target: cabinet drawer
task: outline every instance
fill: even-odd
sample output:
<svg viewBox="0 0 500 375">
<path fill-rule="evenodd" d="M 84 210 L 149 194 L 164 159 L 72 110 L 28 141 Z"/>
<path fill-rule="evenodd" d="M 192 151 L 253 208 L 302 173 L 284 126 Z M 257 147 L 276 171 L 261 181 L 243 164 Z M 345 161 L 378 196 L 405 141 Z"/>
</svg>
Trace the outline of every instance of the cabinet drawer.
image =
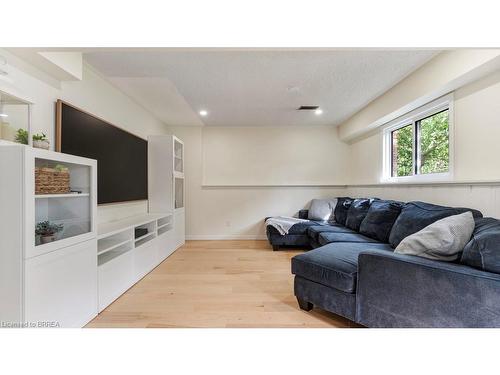
<svg viewBox="0 0 500 375">
<path fill-rule="evenodd" d="M 98 267 L 99 301 L 99 313 L 115 300 L 135 283 L 134 268 L 133 249 L 104 264 Z"/>
<path fill-rule="evenodd" d="M 25 320 L 29 325 L 41 326 L 45 324 L 49 326 L 72 327 L 81 327 L 97 315 L 97 243 L 95 239 L 25 260 L 25 309 L 24 314 Z"/>
<path fill-rule="evenodd" d="M 135 275 L 137 281 L 143 277 L 155 267 L 156 267 L 158 263 L 158 253 L 157 238 L 152 240 L 139 246 L 134 249 L 134 255 Z"/>
</svg>

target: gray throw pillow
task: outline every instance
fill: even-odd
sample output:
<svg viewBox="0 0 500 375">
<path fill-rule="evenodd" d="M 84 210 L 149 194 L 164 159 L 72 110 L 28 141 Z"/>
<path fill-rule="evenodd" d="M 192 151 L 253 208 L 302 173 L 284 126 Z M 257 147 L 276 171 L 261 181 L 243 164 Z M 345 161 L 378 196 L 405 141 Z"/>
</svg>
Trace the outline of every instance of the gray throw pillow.
<svg viewBox="0 0 500 375">
<path fill-rule="evenodd" d="M 419 231 L 403 239 L 395 249 L 395 253 L 418 256 L 435 260 L 446 261 L 453 261 L 457 259 L 460 252 L 462 252 L 465 246 L 469 241 L 472 235 L 475 225 L 472 213 L 469 211 L 464 213 L 447 217 L 437 221 L 431 224 Z"/>
<path fill-rule="evenodd" d="M 330 221 L 334 221 L 334 210 L 337 203 L 337 199 L 313 199 L 309 210 L 308 217 L 309 220 Z"/>
</svg>

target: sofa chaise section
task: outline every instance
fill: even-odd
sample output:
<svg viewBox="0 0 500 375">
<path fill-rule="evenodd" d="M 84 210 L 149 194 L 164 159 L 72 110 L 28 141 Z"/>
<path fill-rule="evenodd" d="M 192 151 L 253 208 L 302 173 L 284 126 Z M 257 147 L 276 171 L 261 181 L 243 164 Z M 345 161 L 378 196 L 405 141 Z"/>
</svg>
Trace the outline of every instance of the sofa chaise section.
<svg viewBox="0 0 500 375">
<path fill-rule="evenodd" d="M 309 252 L 298 255 L 292 258 L 292 272 L 295 276 L 294 291 L 299 303 L 300 307 L 306 310 L 312 308 L 312 304 L 355 321 L 355 297 L 358 267 L 358 256 L 362 252 L 367 250 L 389 252 L 393 250 L 388 244 L 378 243 L 362 243 L 352 242 L 350 243 L 333 243 Z"/>
<path fill-rule="evenodd" d="M 500 327 L 500 274 L 486 272 L 461 264 L 436 261 L 418 257 L 385 252 L 366 251 L 359 255 L 356 321 L 364 326 L 373 327 Z"/>
</svg>

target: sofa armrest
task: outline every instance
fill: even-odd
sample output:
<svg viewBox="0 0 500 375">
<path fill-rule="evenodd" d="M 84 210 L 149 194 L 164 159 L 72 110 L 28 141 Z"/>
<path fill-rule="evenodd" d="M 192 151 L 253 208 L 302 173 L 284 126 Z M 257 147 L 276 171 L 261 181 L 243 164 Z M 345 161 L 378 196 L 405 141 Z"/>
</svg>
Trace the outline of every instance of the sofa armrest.
<svg viewBox="0 0 500 375">
<path fill-rule="evenodd" d="M 303 219 L 308 219 L 308 211 L 310 210 L 306 209 L 301 209 L 303 210 L 299 210 L 298 217 L 298 218 Z"/>
<path fill-rule="evenodd" d="M 481 271 L 460 264 L 435 261 L 423 258 L 392 253 L 383 254 L 368 251 L 359 254 L 358 265 L 357 304 L 356 321 L 368 327 L 500 327 L 500 275 Z"/>
</svg>

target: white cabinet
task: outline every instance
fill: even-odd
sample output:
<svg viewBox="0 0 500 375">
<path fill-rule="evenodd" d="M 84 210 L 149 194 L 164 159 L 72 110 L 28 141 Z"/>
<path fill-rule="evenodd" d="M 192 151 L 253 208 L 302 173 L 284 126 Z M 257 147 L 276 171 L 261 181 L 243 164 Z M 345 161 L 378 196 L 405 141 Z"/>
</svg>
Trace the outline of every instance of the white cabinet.
<svg viewBox="0 0 500 375">
<path fill-rule="evenodd" d="M 184 245 L 185 241 L 185 213 L 184 209 L 179 209 L 174 211 L 174 243 L 176 248 L 180 247 L 180 246 Z"/>
<path fill-rule="evenodd" d="M 96 196 L 97 164 L 95 160 L 37 149 L 28 146 L 1 144 L 0 149 L 0 175 L 2 179 L 0 186 L 0 250 L 0 323 L 4 326 L 42 326 L 52 321 L 53 326 L 70 327 L 84 325 L 97 314 L 97 247 L 96 243 L 97 229 L 95 223 L 97 204 Z M 42 176 L 34 168 L 45 168 L 48 175 Z M 61 191 L 53 192 L 54 185 L 58 185 Z"/>
<path fill-rule="evenodd" d="M 128 289 L 157 266 L 176 249 L 174 241 L 174 218 L 172 214 L 143 214 L 99 225 L 97 247 L 99 311 L 104 309 Z M 137 239 L 134 233 L 137 228 L 146 229 L 147 233 L 142 234 Z"/>
<path fill-rule="evenodd" d="M 136 281 L 140 280 L 143 277 L 158 265 L 158 248 L 156 245 L 156 241 L 152 240 L 139 246 L 134 249 L 134 265 L 135 277 Z"/>
<path fill-rule="evenodd" d="M 121 255 L 98 267 L 99 312 L 101 311 L 127 290 L 133 284 L 132 281 L 135 277 L 134 268 L 134 259 L 132 251 L 127 251 Z"/>
<path fill-rule="evenodd" d="M 25 321 L 41 326 L 82 327 L 96 315 L 97 309 L 97 260 L 95 252 L 96 246 L 96 239 L 78 244 L 25 260 Z"/>
<path fill-rule="evenodd" d="M 184 143 L 179 139 L 173 135 L 156 135 L 148 137 L 148 165 L 149 213 L 169 213 L 174 212 L 176 217 L 174 221 L 174 242 L 178 247 L 185 242 L 184 238 L 181 239 L 180 236 L 184 237 L 185 229 L 184 209 L 185 205 L 185 199 L 184 160 L 185 154 Z"/>
</svg>

